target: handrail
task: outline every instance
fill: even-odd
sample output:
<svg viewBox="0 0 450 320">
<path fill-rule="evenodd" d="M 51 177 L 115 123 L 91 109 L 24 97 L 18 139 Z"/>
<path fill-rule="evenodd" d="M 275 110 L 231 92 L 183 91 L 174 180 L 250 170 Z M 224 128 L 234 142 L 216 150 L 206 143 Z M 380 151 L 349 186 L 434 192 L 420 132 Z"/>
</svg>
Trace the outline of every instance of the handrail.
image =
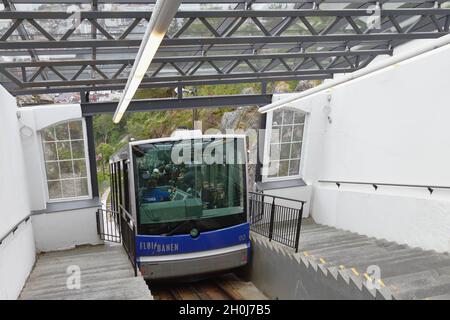
<svg viewBox="0 0 450 320">
<path fill-rule="evenodd" d="M 133 224 L 135 224 L 134 220 L 130 213 L 120 204 L 119 205 L 119 206 L 121 210 L 126 216 L 128 218 L 132 221 L 133 221 Z"/>
<path fill-rule="evenodd" d="M 17 231 L 21 224 L 25 223 L 29 221 L 31 217 L 31 215 L 28 215 L 28 216 L 24 218 L 13 227 L 10 231 L 6 233 L 6 235 L 1 238 L 0 241 L 0 245 L 12 234 L 13 234 Z"/>
<path fill-rule="evenodd" d="M 250 229 L 254 232 L 266 237 L 271 241 L 273 240 L 293 248 L 294 248 L 297 253 L 299 249 L 299 242 L 305 201 L 280 197 L 252 192 L 249 193 L 260 197 L 250 198 Z M 275 203 L 277 199 L 289 200 L 302 204 L 297 208 L 287 207 L 282 205 L 278 205 Z M 272 197 L 271 201 L 266 202 L 264 197 Z"/>
<path fill-rule="evenodd" d="M 426 188 L 430 193 L 431 195 L 434 191 L 434 189 L 450 189 L 450 186 L 445 186 L 425 185 L 403 184 L 384 183 L 372 182 L 364 182 L 344 181 L 324 180 L 320 180 L 317 182 L 322 183 L 331 183 L 336 184 L 338 188 L 339 188 L 341 184 L 367 185 L 369 185 L 373 186 L 376 191 L 380 185 L 381 186 L 403 187 L 411 188 Z"/>
<path fill-rule="evenodd" d="M 285 200 L 290 201 L 301 203 L 303 205 L 307 203 L 307 201 L 294 199 L 284 197 L 276 196 L 260 192 L 248 192 L 249 194 L 261 196 L 267 197 L 271 197 L 275 199 Z"/>
</svg>

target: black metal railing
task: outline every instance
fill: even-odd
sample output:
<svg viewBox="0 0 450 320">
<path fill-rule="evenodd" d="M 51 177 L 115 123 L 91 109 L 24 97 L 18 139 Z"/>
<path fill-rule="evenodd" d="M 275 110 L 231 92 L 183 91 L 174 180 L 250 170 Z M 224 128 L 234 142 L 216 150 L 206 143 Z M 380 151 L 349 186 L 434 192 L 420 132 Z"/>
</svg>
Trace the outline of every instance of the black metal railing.
<svg viewBox="0 0 450 320">
<path fill-rule="evenodd" d="M 31 216 L 30 214 L 29 216 L 28 216 L 24 218 L 20 221 L 13 227 L 2 237 L 0 239 L 0 245 L 2 245 L 2 244 L 8 237 L 12 235 L 17 231 L 20 226 L 21 225 L 26 223 L 30 220 Z"/>
<path fill-rule="evenodd" d="M 136 225 L 132 217 L 120 204 L 117 211 L 108 209 L 97 209 L 97 231 L 100 239 L 111 242 L 122 243 L 122 244 L 133 267 L 135 276 L 138 275 L 136 255 Z"/>
<path fill-rule="evenodd" d="M 249 192 L 249 198 L 251 230 L 256 233 L 266 237 L 271 241 L 275 241 L 295 249 L 298 253 L 299 242 L 305 201 L 275 196 L 261 193 Z"/>
<path fill-rule="evenodd" d="M 97 232 L 101 240 L 103 240 L 117 243 L 121 242 L 120 217 L 120 213 L 116 211 L 108 209 L 97 209 Z"/>
<path fill-rule="evenodd" d="M 346 181 L 324 180 L 320 180 L 317 182 L 322 183 L 326 183 L 335 184 L 339 189 L 342 184 L 361 185 L 367 185 L 372 186 L 375 190 L 376 191 L 381 186 L 395 187 L 412 188 L 418 188 L 427 189 L 430 194 L 432 194 L 433 193 L 435 189 L 446 189 L 450 190 L 449 186 L 424 185 L 406 184 L 383 183 L 375 182 L 362 182 Z"/>
<path fill-rule="evenodd" d="M 138 273 L 137 267 L 138 268 L 137 264 L 136 253 L 136 225 L 131 215 L 123 206 L 119 205 L 120 215 L 120 224 L 122 239 L 122 243 L 125 250 L 126 251 L 130 261 L 133 266 L 135 277 Z"/>
</svg>

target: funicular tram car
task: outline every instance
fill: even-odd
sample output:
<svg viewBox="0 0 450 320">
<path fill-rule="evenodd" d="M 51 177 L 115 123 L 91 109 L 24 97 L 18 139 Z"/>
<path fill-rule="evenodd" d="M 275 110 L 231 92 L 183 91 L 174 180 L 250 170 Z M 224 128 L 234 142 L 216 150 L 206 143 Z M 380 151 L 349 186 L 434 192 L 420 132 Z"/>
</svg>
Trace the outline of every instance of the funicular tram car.
<svg viewBox="0 0 450 320">
<path fill-rule="evenodd" d="M 247 264 L 250 251 L 247 190 L 247 167 L 246 142 L 244 135 L 202 135 L 201 132 L 183 130 L 174 132 L 173 137 L 142 141 L 131 142 L 114 155 L 110 160 L 112 180 L 112 209 L 118 211 L 125 209 L 131 216 L 136 224 L 136 260 L 143 276 L 148 279 L 163 279 L 190 276 L 195 276 L 243 267 Z"/>
</svg>

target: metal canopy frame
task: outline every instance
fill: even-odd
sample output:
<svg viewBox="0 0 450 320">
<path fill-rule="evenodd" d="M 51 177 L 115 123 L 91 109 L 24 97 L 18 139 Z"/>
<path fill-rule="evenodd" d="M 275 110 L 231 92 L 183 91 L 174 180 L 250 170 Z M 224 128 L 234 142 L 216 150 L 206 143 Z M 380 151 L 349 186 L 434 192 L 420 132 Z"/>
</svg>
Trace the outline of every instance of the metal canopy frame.
<svg viewBox="0 0 450 320">
<path fill-rule="evenodd" d="M 181 88 L 185 86 L 197 86 L 242 83 L 259 83 L 260 92 L 245 99 L 240 95 L 218 99 L 217 104 L 210 104 L 211 98 L 199 98 L 188 103 L 189 107 L 216 105 L 227 102 L 231 105 L 258 104 L 267 98 L 267 83 L 277 81 L 327 79 L 335 74 L 352 72 L 364 67 L 379 55 L 391 55 L 394 47 L 409 40 L 437 38 L 449 33 L 450 15 L 450 1 L 349 1 L 281 0 L 277 1 L 259 0 L 185 0 L 142 83 L 142 88 Z M 122 10 L 129 5 L 142 5 L 151 7 L 155 0 L 2 0 L 5 10 L 0 12 L 0 57 L 0 81 L 12 95 L 23 95 L 68 92 L 84 92 L 123 89 L 142 38 L 144 28 L 151 16 L 151 10 Z M 85 4 L 89 8 L 76 13 L 62 9 L 71 4 Z M 380 25 L 373 29 L 368 22 L 376 16 Z M 26 10 L 25 4 L 33 5 L 34 10 Z M 149 103 L 158 109 L 163 104 Z M 104 104 L 98 110 L 110 110 Z M 116 10 L 110 10 L 114 6 L 123 6 Z M 166 104 L 174 106 L 173 99 Z M 71 23 L 77 19 L 75 28 Z M 90 105 L 83 110 L 94 108 Z"/>
</svg>

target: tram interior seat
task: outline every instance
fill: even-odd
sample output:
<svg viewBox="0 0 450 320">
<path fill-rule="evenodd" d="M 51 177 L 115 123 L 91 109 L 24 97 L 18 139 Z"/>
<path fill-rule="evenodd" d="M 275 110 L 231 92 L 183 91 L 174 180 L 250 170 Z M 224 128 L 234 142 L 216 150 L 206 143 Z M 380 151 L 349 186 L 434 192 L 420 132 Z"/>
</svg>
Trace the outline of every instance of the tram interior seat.
<svg viewBox="0 0 450 320">
<path fill-rule="evenodd" d="M 144 203 L 140 205 L 141 219 L 142 224 L 163 222 L 180 221 L 202 217 L 202 204 L 201 199 L 195 198 L 187 198 L 189 199 L 149 203 Z"/>
</svg>

